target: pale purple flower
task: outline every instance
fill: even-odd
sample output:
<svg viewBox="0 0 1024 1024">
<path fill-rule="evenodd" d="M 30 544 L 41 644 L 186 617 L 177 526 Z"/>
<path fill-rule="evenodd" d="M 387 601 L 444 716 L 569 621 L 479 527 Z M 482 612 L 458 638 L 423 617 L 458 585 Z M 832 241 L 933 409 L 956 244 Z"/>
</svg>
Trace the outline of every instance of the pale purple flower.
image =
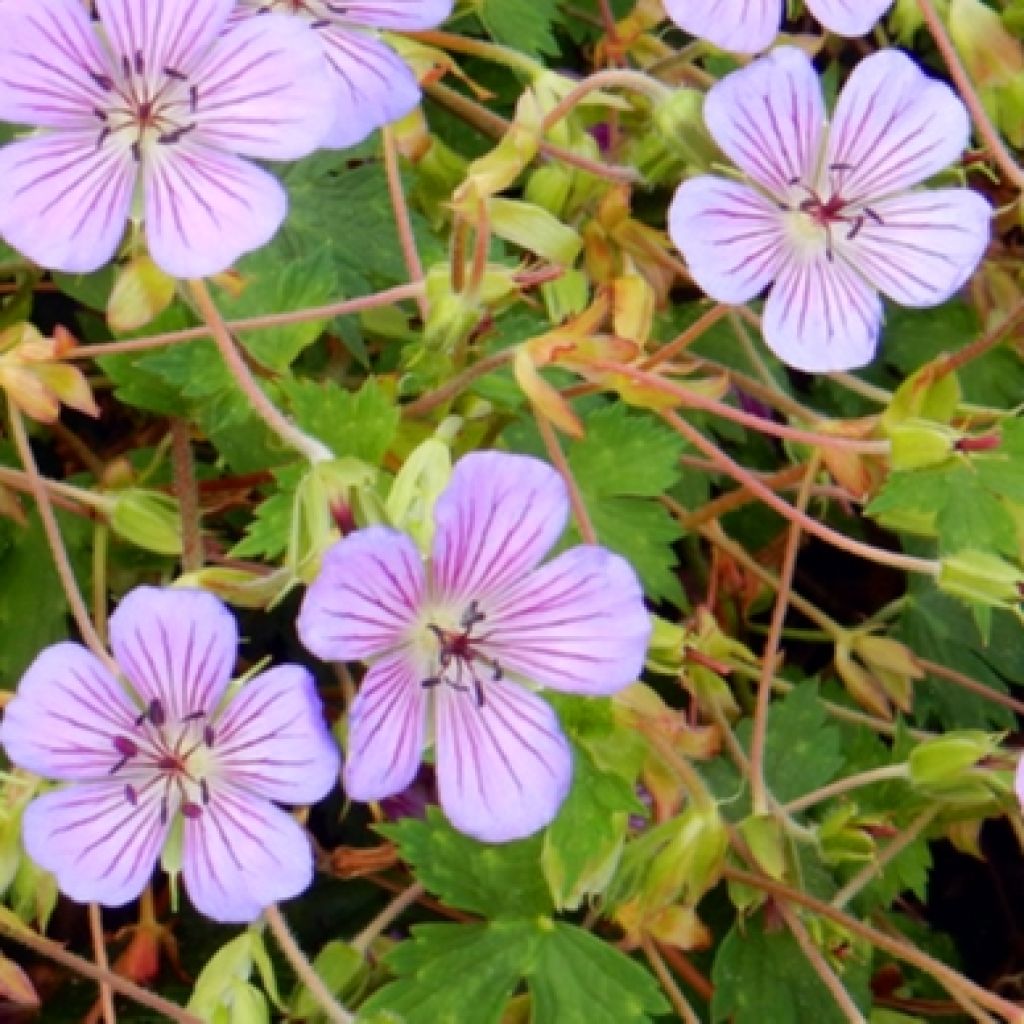
<svg viewBox="0 0 1024 1024">
<path fill-rule="evenodd" d="M 968 142 L 969 122 L 963 104 L 948 86 L 926 77 L 910 58 L 892 49 L 871 55 L 854 69 L 840 95 L 828 127 L 819 82 L 809 58 L 797 48 L 782 48 L 719 81 L 709 92 L 705 106 L 706 124 L 719 146 L 749 179 L 749 183 L 716 176 L 699 176 L 680 185 L 669 211 L 669 232 L 699 286 L 719 303 L 744 304 L 771 285 L 763 313 L 765 343 L 787 364 L 812 373 L 845 370 L 866 364 L 873 356 L 882 320 L 880 292 L 906 307 L 935 306 L 951 297 L 975 269 L 989 242 L 991 207 L 979 194 L 961 187 L 912 192 L 911 188 L 955 161 Z"/>
<path fill-rule="evenodd" d="M 238 156 L 283 160 L 302 157 L 318 146 L 332 116 L 324 101 L 328 71 L 317 42 L 290 19 L 276 17 L 225 28 L 235 0 L 95 0 L 99 21 L 91 21 L 81 0 L 34 0 L 0 6 L 0 118 L 45 130 L 0 149 L 0 231 L 10 244 L 44 267 L 75 272 L 92 271 L 107 262 L 117 249 L 129 217 L 142 215 L 151 256 L 161 268 L 178 277 L 199 277 L 224 270 L 242 254 L 267 243 L 282 222 L 288 205 L 284 190 L 274 177 Z"/>
<path fill-rule="evenodd" d="M 453 0 L 287 0 L 240 0 L 236 17 L 274 11 L 293 15 L 319 34 L 332 72 L 332 90 L 328 103 L 334 113 L 333 124 L 322 144 L 331 148 L 349 147 L 361 141 L 377 128 L 403 117 L 419 104 L 421 95 L 417 79 L 409 67 L 380 37 L 380 30 L 409 31 L 432 28 L 446 20 L 452 11 Z"/>
<path fill-rule="evenodd" d="M 299 636 L 310 650 L 326 660 L 373 660 L 351 710 L 344 782 L 348 794 L 357 800 L 378 800 L 403 790 L 416 775 L 424 745 L 433 742 L 440 804 L 455 827 L 484 841 L 501 842 L 527 836 L 551 822 L 568 791 L 572 772 L 571 753 L 552 708 L 523 683 L 584 695 L 609 695 L 635 680 L 643 665 L 650 627 L 637 577 L 626 561 L 598 546 L 577 546 L 539 565 L 567 525 L 568 501 L 563 481 L 549 465 L 529 457 L 493 452 L 468 454 L 457 463 L 448 487 L 435 504 L 432 556 L 427 567 L 409 536 L 383 527 L 366 528 L 342 540 L 327 553 L 321 573 L 308 591 L 298 619 Z"/>
<path fill-rule="evenodd" d="M 237 657 L 238 634 L 234 618 L 217 598 L 200 591 L 141 587 L 126 595 L 109 621 L 112 650 L 130 691 L 88 649 L 68 641 L 46 648 L 27 670 L 0 726 L 0 739 L 13 763 L 37 774 L 74 783 L 33 800 L 24 814 L 23 841 L 31 858 L 56 875 L 59 888 L 73 899 L 117 907 L 140 895 L 170 835 L 181 843 L 181 873 L 192 903 L 208 917 L 227 922 L 254 920 L 266 905 L 300 894 L 312 880 L 312 856 L 308 839 L 293 818 L 270 801 L 307 805 L 325 796 L 338 778 L 339 760 L 311 676 L 302 666 L 284 665 L 255 676 L 225 705 L 226 692 Z"/>
<path fill-rule="evenodd" d="M 787 0 L 664 0 L 665 9 L 670 18 L 689 34 L 706 39 L 722 49 L 742 53 L 756 53 L 767 49 L 778 34 Z M 806 7 L 826 29 L 844 37 L 855 37 L 865 35 L 892 4 L 893 0 L 806 0 Z"/>
</svg>

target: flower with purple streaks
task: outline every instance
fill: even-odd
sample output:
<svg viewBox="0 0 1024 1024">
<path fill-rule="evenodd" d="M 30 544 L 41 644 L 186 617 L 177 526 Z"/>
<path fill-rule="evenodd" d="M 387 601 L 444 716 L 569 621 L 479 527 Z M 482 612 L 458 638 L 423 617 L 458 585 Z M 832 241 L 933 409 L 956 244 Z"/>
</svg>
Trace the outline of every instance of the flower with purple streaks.
<svg viewBox="0 0 1024 1024">
<path fill-rule="evenodd" d="M 673 21 L 691 35 L 706 39 L 722 49 L 742 53 L 756 53 L 767 49 L 778 34 L 786 0 L 664 0 L 666 12 Z M 865 35 L 892 4 L 893 0 L 806 0 L 806 7 L 825 28 L 841 36 L 854 37 Z"/>
<path fill-rule="evenodd" d="M 277 179 L 239 156 L 295 160 L 319 146 L 332 116 L 324 101 L 328 71 L 319 45 L 291 19 L 275 17 L 226 27 L 235 0 L 95 0 L 99 22 L 90 21 L 81 0 L 36 0 L 0 6 L 0 118 L 44 130 L 0 149 L 0 234 L 35 262 L 61 271 L 84 272 L 98 268 L 114 255 L 130 216 L 142 216 L 151 257 L 168 273 L 185 278 L 217 273 L 271 238 L 285 217 L 288 199 Z"/>
<path fill-rule="evenodd" d="M 991 207 L 979 194 L 961 187 L 912 192 L 911 188 L 957 160 L 968 141 L 969 123 L 964 105 L 948 86 L 926 77 L 909 57 L 892 50 L 875 53 L 856 66 L 838 99 L 831 125 L 827 125 L 819 81 L 809 58 L 797 48 L 781 48 L 712 86 L 705 104 L 705 122 L 719 146 L 749 179 L 748 183 L 717 176 L 699 176 L 681 184 L 669 209 L 669 231 L 698 285 L 719 303 L 747 303 L 771 284 L 763 312 L 765 342 L 786 364 L 810 372 L 838 371 L 863 366 L 874 354 L 883 315 L 879 292 L 907 307 L 935 306 L 951 297 L 973 272 L 989 243 Z"/>
<path fill-rule="evenodd" d="M 355 146 L 377 128 L 403 117 L 419 104 L 421 96 L 415 74 L 380 37 L 380 30 L 411 31 L 435 27 L 447 19 L 452 10 L 453 0 L 240 0 L 236 17 L 275 12 L 291 14 L 314 30 L 321 40 L 331 71 L 333 124 L 322 145 L 332 148 Z"/>
<path fill-rule="evenodd" d="M 237 654 L 236 621 L 220 601 L 201 591 L 142 587 L 125 596 L 110 621 L 111 647 L 128 689 L 92 653 L 76 643 L 63 642 L 45 649 L 29 668 L 4 713 L 0 739 L 12 763 L 37 774 L 74 783 L 36 799 L 25 811 L 22 836 L 30 857 L 56 875 L 60 889 L 75 900 L 119 906 L 140 895 L 170 837 L 180 850 L 182 875 L 192 903 L 207 916 L 225 922 L 253 921 L 268 904 L 300 894 L 312 880 L 312 857 L 308 839 L 293 818 L 270 802 L 308 805 L 327 794 L 336 781 L 340 765 L 310 674 L 298 665 L 284 665 L 258 675 L 225 701 Z"/>
<path fill-rule="evenodd" d="M 462 457 L 434 510 L 435 533 L 428 567 L 408 535 L 375 526 L 348 536 L 326 554 L 322 571 L 307 593 L 298 619 L 299 636 L 310 650 L 325 660 L 371 659 L 372 663 L 352 708 L 343 782 L 350 797 L 374 801 L 402 791 L 416 775 L 425 744 L 433 742 L 440 804 L 455 827 L 484 841 L 502 842 L 532 834 L 552 820 L 567 793 L 572 773 L 571 752 L 551 706 L 522 684 L 538 684 L 573 694 L 608 695 L 635 681 L 643 665 L 650 629 L 638 580 L 628 562 L 598 546 L 581 544 L 539 565 L 565 528 L 569 506 L 563 480 L 548 465 L 530 457 L 491 452 Z"/>
</svg>

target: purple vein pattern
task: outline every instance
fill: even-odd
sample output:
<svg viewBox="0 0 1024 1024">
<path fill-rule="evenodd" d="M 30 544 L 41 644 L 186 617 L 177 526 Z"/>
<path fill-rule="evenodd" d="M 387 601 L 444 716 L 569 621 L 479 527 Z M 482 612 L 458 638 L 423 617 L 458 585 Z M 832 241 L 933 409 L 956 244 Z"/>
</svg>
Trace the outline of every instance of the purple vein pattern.
<svg viewBox="0 0 1024 1024">
<path fill-rule="evenodd" d="M 708 92 L 705 121 L 717 144 L 745 175 L 747 182 L 706 175 L 688 180 L 679 187 L 669 210 L 669 231 L 699 287 L 719 302 L 741 305 L 771 286 L 764 309 L 763 330 L 766 343 L 786 364 L 808 372 L 832 372 L 863 366 L 873 358 L 883 317 L 879 292 L 908 307 L 928 307 L 948 300 L 974 271 L 988 244 L 992 211 L 985 198 L 963 187 L 911 192 L 912 188 L 958 159 L 969 139 L 969 119 L 961 100 L 946 86 L 925 76 L 910 58 L 892 49 L 871 55 L 854 68 L 837 102 L 831 126 L 827 126 L 819 81 L 810 60 L 801 50 L 785 47 L 724 78 Z"/>
<path fill-rule="evenodd" d="M 331 71 L 333 123 L 322 145 L 331 148 L 345 148 L 359 143 L 377 128 L 403 117 L 419 104 L 421 95 L 416 75 L 381 38 L 379 30 L 411 31 L 435 27 L 447 19 L 453 7 L 453 0 L 282 0 L 239 0 L 236 19 L 271 12 L 291 15 L 314 30 L 321 40 Z"/>
<path fill-rule="evenodd" d="M 665 9 L 670 18 L 689 34 L 705 39 L 723 49 L 740 53 L 756 53 L 766 50 L 778 34 L 786 0 L 664 0 Z M 865 35 L 891 5 L 894 0 L 806 0 L 806 7 L 826 29 L 847 38 Z"/>
<path fill-rule="evenodd" d="M 74 783 L 33 800 L 24 814 L 23 839 L 30 857 L 56 875 L 60 889 L 75 900 L 119 906 L 140 895 L 170 835 L 181 838 L 181 873 L 192 903 L 204 914 L 221 922 L 252 922 L 269 904 L 300 894 L 312 880 L 312 857 L 308 839 L 292 817 L 270 802 L 309 805 L 327 794 L 338 778 L 340 756 L 323 719 L 320 701 L 308 671 L 296 665 L 283 665 L 254 677 L 224 705 L 237 654 L 238 635 L 234 618 L 217 598 L 201 591 L 141 587 L 127 594 L 110 620 L 111 646 L 129 691 L 84 647 L 67 641 L 45 649 L 26 672 L 0 726 L 0 739 L 12 763 L 39 775 Z"/>
<path fill-rule="evenodd" d="M 143 218 L 151 256 L 167 273 L 184 278 L 206 276 L 227 268 L 242 254 L 267 243 L 280 225 L 288 208 L 285 192 L 275 178 L 239 156 L 291 161 L 309 153 L 320 144 L 333 115 L 324 101 L 329 73 L 317 40 L 290 18 L 274 17 L 227 26 L 234 0 L 96 0 L 97 22 L 91 21 L 81 0 L 35 0 L 31 3 L 0 5 L 0 118 L 43 130 L 0 149 L 0 234 L 39 265 L 71 272 L 88 272 L 105 264 L 116 251 L 130 216 Z"/>
<path fill-rule="evenodd" d="M 643 665 L 651 627 L 638 581 L 629 563 L 599 546 L 577 546 L 540 565 L 565 528 L 569 506 L 563 481 L 550 466 L 529 457 L 487 451 L 462 457 L 434 510 L 435 534 L 428 568 L 409 536 L 380 526 L 360 530 L 328 551 L 321 573 L 307 593 L 298 620 L 299 635 L 310 651 L 327 660 L 372 660 L 352 709 L 344 781 L 350 797 L 375 801 L 404 790 L 416 775 L 425 744 L 433 742 L 440 804 L 456 828 L 484 841 L 502 842 L 530 835 L 552 820 L 569 789 L 572 771 L 571 753 L 551 706 L 522 684 L 529 683 L 581 695 L 608 695 L 635 681 Z"/>
</svg>

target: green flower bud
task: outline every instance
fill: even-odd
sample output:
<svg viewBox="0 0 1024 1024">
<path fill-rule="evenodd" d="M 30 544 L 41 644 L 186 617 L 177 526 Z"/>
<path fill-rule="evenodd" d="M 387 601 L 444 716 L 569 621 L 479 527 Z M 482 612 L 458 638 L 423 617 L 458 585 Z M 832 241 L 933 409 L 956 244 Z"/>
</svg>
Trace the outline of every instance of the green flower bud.
<svg viewBox="0 0 1024 1024">
<path fill-rule="evenodd" d="M 911 783 L 918 788 L 934 793 L 946 791 L 962 781 L 977 782 L 977 777 L 973 770 L 983 759 L 990 756 L 999 748 L 998 738 L 977 730 L 963 730 L 920 743 L 910 754 L 907 761 Z"/>
<path fill-rule="evenodd" d="M 974 602 L 991 607 L 1014 608 L 1020 603 L 1024 574 L 1018 568 L 999 556 L 984 551 L 967 550 L 943 558 L 937 582 L 940 590 L 969 602 Z"/>
<path fill-rule="evenodd" d="M 110 494 L 112 505 L 109 522 L 112 528 L 119 536 L 143 549 L 164 555 L 179 555 L 182 550 L 182 525 L 177 501 L 169 495 L 160 492 L 139 488 L 130 488 Z"/>
<path fill-rule="evenodd" d="M 910 470 L 942 463 L 953 454 L 959 435 L 956 431 L 941 424 L 914 418 L 889 425 L 888 433 L 891 443 L 890 464 L 893 470 Z"/>
</svg>

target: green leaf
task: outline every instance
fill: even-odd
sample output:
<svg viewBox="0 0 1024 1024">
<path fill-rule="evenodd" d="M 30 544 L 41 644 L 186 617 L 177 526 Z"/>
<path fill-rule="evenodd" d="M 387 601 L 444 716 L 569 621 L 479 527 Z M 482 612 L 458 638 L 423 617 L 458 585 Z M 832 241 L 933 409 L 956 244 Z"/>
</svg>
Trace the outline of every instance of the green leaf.
<svg viewBox="0 0 1024 1024">
<path fill-rule="evenodd" d="M 542 918 L 530 920 L 505 920 L 473 925 L 423 925 L 412 928 L 413 938 L 394 948 L 385 959 L 400 978 L 379 991 L 361 1009 L 361 1014 L 389 1010 L 400 1015 L 407 1024 L 464 1024 L 470 1012 L 473 1024 L 495 1024 L 523 977 L 533 1000 L 532 1022 L 539 1024 L 639 1024 L 668 1009 L 654 981 L 645 970 L 614 948 L 575 926 Z"/>
<path fill-rule="evenodd" d="M 400 411 L 394 401 L 372 377 L 357 392 L 348 392 L 331 381 L 321 384 L 310 381 L 287 381 L 282 384 L 282 389 L 290 404 L 293 415 L 300 427 L 325 443 L 339 456 L 352 456 L 374 465 L 379 465 L 394 441 L 400 420 Z"/>
<path fill-rule="evenodd" d="M 558 11 L 558 0 L 483 0 L 479 5 L 479 16 L 490 35 L 497 41 L 533 56 L 558 54 L 558 49 L 552 30 Z"/>
<path fill-rule="evenodd" d="M 846 1018 L 786 927 L 780 923 L 771 931 L 765 930 L 762 914 L 732 927 L 716 953 L 712 974 L 715 990 L 711 1006 L 713 1023 L 729 1019 L 734 1024 L 805 1024 L 812 1007 L 815 1024 L 845 1024 Z M 856 1004 L 866 1012 L 870 1005 L 869 983 L 869 965 L 856 958 L 848 962 L 840 977 Z"/>
<path fill-rule="evenodd" d="M 231 550 L 231 557 L 236 558 L 262 557 L 268 560 L 274 560 L 284 553 L 289 540 L 293 519 L 295 492 L 307 469 L 306 465 L 296 465 L 277 470 L 274 474 L 279 489 L 259 505 L 251 522 L 247 525 L 245 537 Z"/>
<path fill-rule="evenodd" d="M 245 287 L 237 297 L 226 291 L 219 291 L 216 296 L 217 305 L 225 319 L 241 319 L 268 313 L 281 313 L 324 305 L 338 296 L 339 282 L 332 256 L 325 247 L 309 248 L 287 258 L 278 248 L 266 247 L 248 255 L 237 266 L 245 281 Z M 318 338 L 330 321 L 330 317 L 239 333 L 239 340 L 256 360 L 274 370 L 285 370 L 301 352 Z"/>
<path fill-rule="evenodd" d="M 447 904 L 489 917 L 536 915 L 549 913 L 554 907 L 540 867 L 542 837 L 536 836 L 516 842 L 497 845 L 484 845 L 455 830 L 436 808 L 429 808 L 425 820 L 407 818 L 395 824 L 378 826 L 379 831 L 397 844 L 403 860 L 412 865 L 420 882 Z"/>
<path fill-rule="evenodd" d="M 585 751 L 577 747 L 574 752 L 574 771 L 572 787 L 555 820 L 545 832 L 541 860 L 543 871 L 556 905 L 560 909 L 577 909 L 585 896 L 602 892 L 618 862 L 627 830 L 630 813 L 645 814 L 645 809 L 636 796 L 633 788 L 620 775 L 600 770 Z"/>
</svg>

